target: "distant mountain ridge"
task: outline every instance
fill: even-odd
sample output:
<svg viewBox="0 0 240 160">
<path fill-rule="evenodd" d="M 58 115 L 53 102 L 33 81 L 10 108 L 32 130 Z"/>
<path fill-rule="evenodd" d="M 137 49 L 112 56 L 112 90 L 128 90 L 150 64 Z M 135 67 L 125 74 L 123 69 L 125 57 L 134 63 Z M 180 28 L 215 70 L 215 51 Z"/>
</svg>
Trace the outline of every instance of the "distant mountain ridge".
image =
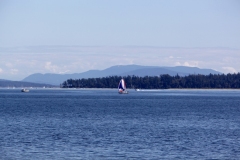
<svg viewBox="0 0 240 160">
<path fill-rule="evenodd" d="M 26 87 L 55 87 L 54 85 L 46 84 L 40 83 L 42 84 L 32 82 L 16 81 L 15 81 L 0 79 L 0 87 L 6 87 L 10 88 L 14 87 L 12 88 L 17 87 L 23 87 L 21 88 Z"/>
<path fill-rule="evenodd" d="M 28 82 L 43 83 L 55 85 L 60 85 L 64 81 L 68 79 L 94 78 L 112 76 L 116 75 L 119 76 L 126 76 L 130 75 L 141 76 L 141 77 L 146 76 L 158 76 L 164 74 L 168 74 L 172 76 L 177 75 L 182 76 L 186 76 L 190 74 L 200 74 L 207 75 L 211 73 L 212 74 L 223 74 L 221 73 L 211 69 L 202 69 L 195 67 L 178 66 L 174 67 L 163 67 L 151 66 L 129 65 L 118 65 L 102 70 L 91 70 L 84 72 L 80 73 L 68 74 L 56 74 L 48 73 L 44 74 L 38 73 L 30 75 L 21 81 Z"/>
</svg>

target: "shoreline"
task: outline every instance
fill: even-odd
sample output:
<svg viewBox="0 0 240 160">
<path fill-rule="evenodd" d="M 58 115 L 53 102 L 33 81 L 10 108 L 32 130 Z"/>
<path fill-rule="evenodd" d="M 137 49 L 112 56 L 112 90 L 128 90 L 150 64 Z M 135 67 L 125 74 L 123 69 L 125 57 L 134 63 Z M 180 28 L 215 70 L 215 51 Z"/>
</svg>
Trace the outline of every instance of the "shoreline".
<svg viewBox="0 0 240 160">
<path fill-rule="evenodd" d="M 0 89 L 7 90 L 16 90 L 26 88 L 24 89 L 39 90 L 117 90 L 117 88 L 61 88 L 59 87 L 47 88 L 25 87 L 18 87 L 12 88 L 4 87 L 0 87 Z M 138 89 L 138 91 L 155 91 L 172 90 L 240 90 L 240 88 L 170 88 L 168 89 Z M 132 90 L 136 91 L 136 89 L 126 89 L 132 91 L 134 91 Z"/>
</svg>

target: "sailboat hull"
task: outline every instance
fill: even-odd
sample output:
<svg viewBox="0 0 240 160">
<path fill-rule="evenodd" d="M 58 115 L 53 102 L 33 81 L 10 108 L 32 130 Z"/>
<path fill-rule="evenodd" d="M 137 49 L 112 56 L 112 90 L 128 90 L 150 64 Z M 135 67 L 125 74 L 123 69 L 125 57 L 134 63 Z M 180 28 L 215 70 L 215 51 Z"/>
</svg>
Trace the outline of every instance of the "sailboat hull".
<svg viewBox="0 0 240 160">
<path fill-rule="evenodd" d="M 124 91 L 120 92 L 120 91 L 117 93 L 122 94 L 128 94 L 128 91 Z"/>
</svg>

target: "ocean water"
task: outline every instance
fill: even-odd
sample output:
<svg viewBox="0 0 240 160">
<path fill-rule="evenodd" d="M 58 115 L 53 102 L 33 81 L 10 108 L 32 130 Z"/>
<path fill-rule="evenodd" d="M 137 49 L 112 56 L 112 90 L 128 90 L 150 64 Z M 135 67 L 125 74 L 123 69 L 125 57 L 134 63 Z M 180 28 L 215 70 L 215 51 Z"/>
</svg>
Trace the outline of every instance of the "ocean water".
<svg viewBox="0 0 240 160">
<path fill-rule="evenodd" d="M 129 94 L 123 95 L 119 95 L 116 90 L 89 90 L 77 89 L 73 90 L 65 89 L 33 89 L 28 93 L 23 93 L 18 89 L 0 89 L 0 159 L 6 160 L 27 159 L 67 159 L 71 160 L 78 159 L 188 159 L 240 159 L 240 90 L 156 90 L 154 91 L 148 90 L 137 92 L 131 89 Z"/>
</svg>

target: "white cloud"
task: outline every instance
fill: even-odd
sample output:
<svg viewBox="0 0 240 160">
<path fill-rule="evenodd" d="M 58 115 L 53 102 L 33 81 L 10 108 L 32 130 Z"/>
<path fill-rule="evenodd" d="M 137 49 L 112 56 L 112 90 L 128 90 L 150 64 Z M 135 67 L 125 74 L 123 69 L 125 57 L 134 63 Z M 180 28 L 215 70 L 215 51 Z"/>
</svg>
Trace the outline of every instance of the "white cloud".
<svg viewBox="0 0 240 160">
<path fill-rule="evenodd" d="M 4 70 L 0 68 L 0 73 L 4 72 L 2 71 Z"/>
<path fill-rule="evenodd" d="M 70 70 L 67 70 L 58 72 L 60 74 L 65 74 L 69 72 L 70 72 Z"/>
<path fill-rule="evenodd" d="M 185 62 L 184 61 L 183 66 L 189 66 L 191 65 L 187 62 Z"/>
<path fill-rule="evenodd" d="M 8 62 L 4 64 L 6 65 L 6 66 L 10 68 L 14 67 L 13 66 L 13 64 Z"/>
<path fill-rule="evenodd" d="M 181 59 L 181 57 L 178 57 L 170 56 L 167 58 L 172 59 Z"/>
<path fill-rule="evenodd" d="M 197 61 L 191 61 L 187 62 L 188 61 L 184 62 L 180 63 L 182 62 L 175 62 L 176 67 L 177 66 L 181 66 L 194 67 L 198 67 L 199 66 L 199 62 Z"/>
<path fill-rule="evenodd" d="M 88 47 L 74 46 L 76 47 L 65 46 L 56 47 L 40 47 L 32 48 L 30 47 L 24 50 L 24 52 L 12 49 L 10 53 L 0 50 L 0 55 L 1 75 L 6 79 L 10 79 L 14 76 L 22 79 L 31 74 L 36 73 L 57 73 L 61 74 L 68 73 L 79 73 L 94 69 L 102 70 L 115 65 L 126 65 L 133 64 L 149 66 L 186 66 L 215 69 L 224 73 L 232 73 L 240 71 L 240 50 L 199 48 L 172 48 L 150 47 Z"/>
<path fill-rule="evenodd" d="M 237 70 L 235 68 L 231 67 L 222 67 L 225 73 L 237 73 Z"/>
<path fill-rule="evenodd" d="M 12 74 L 17 74 L 18 73 L 18 69 L 11 69 L 10 72 Z"/>
<path fill-rule="evenodd" d="M 181 66 L 181 63 L 179 62 L 175 62 L 175 66 Z"/>
<path fill-rule="evenodd" d="M 57 73 L 57 71 L 59 67 L 55 65 L 52 65 L 52 62 L 46 62 L 45 65 L 45 69 L 51 72 L 56 73 Z"/>
</svg>

